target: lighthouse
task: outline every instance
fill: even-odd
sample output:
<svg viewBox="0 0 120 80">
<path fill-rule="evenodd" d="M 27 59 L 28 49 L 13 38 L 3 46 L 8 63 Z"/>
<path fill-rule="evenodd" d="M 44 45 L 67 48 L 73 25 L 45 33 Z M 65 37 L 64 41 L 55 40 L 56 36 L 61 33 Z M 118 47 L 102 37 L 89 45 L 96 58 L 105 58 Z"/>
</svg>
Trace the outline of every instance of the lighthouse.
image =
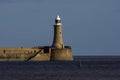
<svg viewBox="0 0 120 80">
<path fill-rule="evenodd" d="M 64 46 L 63 40 L 62 37 L 62 26 L 61 19 L 58 15 L 55 19 L 54 30 L 53 43 L 52 42 L 51 52 L 51 56 L 50 60 L 53 61 L 73 61 L 72 50 L 70 46 Z"/>
<path fill-rule="evenodd" d="M 54 35 L 52 47 L 57 48 L 64 48 L 64 46 L 62 36 L 62 27 L 61 20 L 59 16 L 59 15 L 55 18 L 54 31 Z"/>
</svg>

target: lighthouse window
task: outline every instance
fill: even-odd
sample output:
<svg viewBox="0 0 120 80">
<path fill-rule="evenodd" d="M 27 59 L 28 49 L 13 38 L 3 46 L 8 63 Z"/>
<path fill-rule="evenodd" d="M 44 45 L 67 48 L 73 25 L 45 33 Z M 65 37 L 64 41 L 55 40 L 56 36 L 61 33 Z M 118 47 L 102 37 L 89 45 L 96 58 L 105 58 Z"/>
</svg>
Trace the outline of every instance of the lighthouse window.
<svg viewBox="0 0 120 80">
<path fill-rule="evenodd" d="M 3 52 L 4 53 L 6 53 L 5 49 Z"/>
</svg>

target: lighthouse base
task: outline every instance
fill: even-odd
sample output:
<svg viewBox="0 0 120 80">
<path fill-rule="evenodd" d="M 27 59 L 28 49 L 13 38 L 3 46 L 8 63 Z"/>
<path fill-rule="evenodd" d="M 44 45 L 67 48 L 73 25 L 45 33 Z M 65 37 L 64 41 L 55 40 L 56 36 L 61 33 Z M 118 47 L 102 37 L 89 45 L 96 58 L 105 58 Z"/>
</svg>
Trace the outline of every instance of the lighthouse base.
<svg viewBox="0 0 120 80">
<path fill-rule="evenodd" d="M 55 48 L 51 49 L 51 61 L 73 61 L 72 50 L 71 48 L 67 46 L 67 47 L 59 49 Z"/>
</svg>

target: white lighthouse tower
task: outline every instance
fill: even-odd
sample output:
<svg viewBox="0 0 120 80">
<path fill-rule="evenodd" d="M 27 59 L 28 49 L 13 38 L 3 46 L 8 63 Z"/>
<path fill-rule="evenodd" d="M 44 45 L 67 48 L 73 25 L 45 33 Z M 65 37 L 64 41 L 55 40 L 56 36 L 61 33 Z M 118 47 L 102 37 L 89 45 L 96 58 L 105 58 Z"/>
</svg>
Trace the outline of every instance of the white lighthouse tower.
<svg viewBox="0 0 120 80">
<path fill-rule="evenodd" d="M 64 48 L 64 46 L 62 36 L 62 27 L 61 20 L 59 16 L 59 14 L 55 19 L 54 32 L 54 37 L 52 47 L 57 48 Z"/>
</svg>

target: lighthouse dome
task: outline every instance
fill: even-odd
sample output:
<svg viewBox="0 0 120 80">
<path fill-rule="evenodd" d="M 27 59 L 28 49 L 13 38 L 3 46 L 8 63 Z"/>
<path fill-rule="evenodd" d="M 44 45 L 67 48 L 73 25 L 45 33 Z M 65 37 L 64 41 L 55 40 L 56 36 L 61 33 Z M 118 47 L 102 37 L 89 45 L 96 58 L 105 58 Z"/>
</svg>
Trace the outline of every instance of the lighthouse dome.
<svg viewBox="0 0 120 80">
<path fill-rule="evenodd" d="M 61 20 L 59 16 L 60 15 L 57 15 L 56 20 Z"/>
</svg>

